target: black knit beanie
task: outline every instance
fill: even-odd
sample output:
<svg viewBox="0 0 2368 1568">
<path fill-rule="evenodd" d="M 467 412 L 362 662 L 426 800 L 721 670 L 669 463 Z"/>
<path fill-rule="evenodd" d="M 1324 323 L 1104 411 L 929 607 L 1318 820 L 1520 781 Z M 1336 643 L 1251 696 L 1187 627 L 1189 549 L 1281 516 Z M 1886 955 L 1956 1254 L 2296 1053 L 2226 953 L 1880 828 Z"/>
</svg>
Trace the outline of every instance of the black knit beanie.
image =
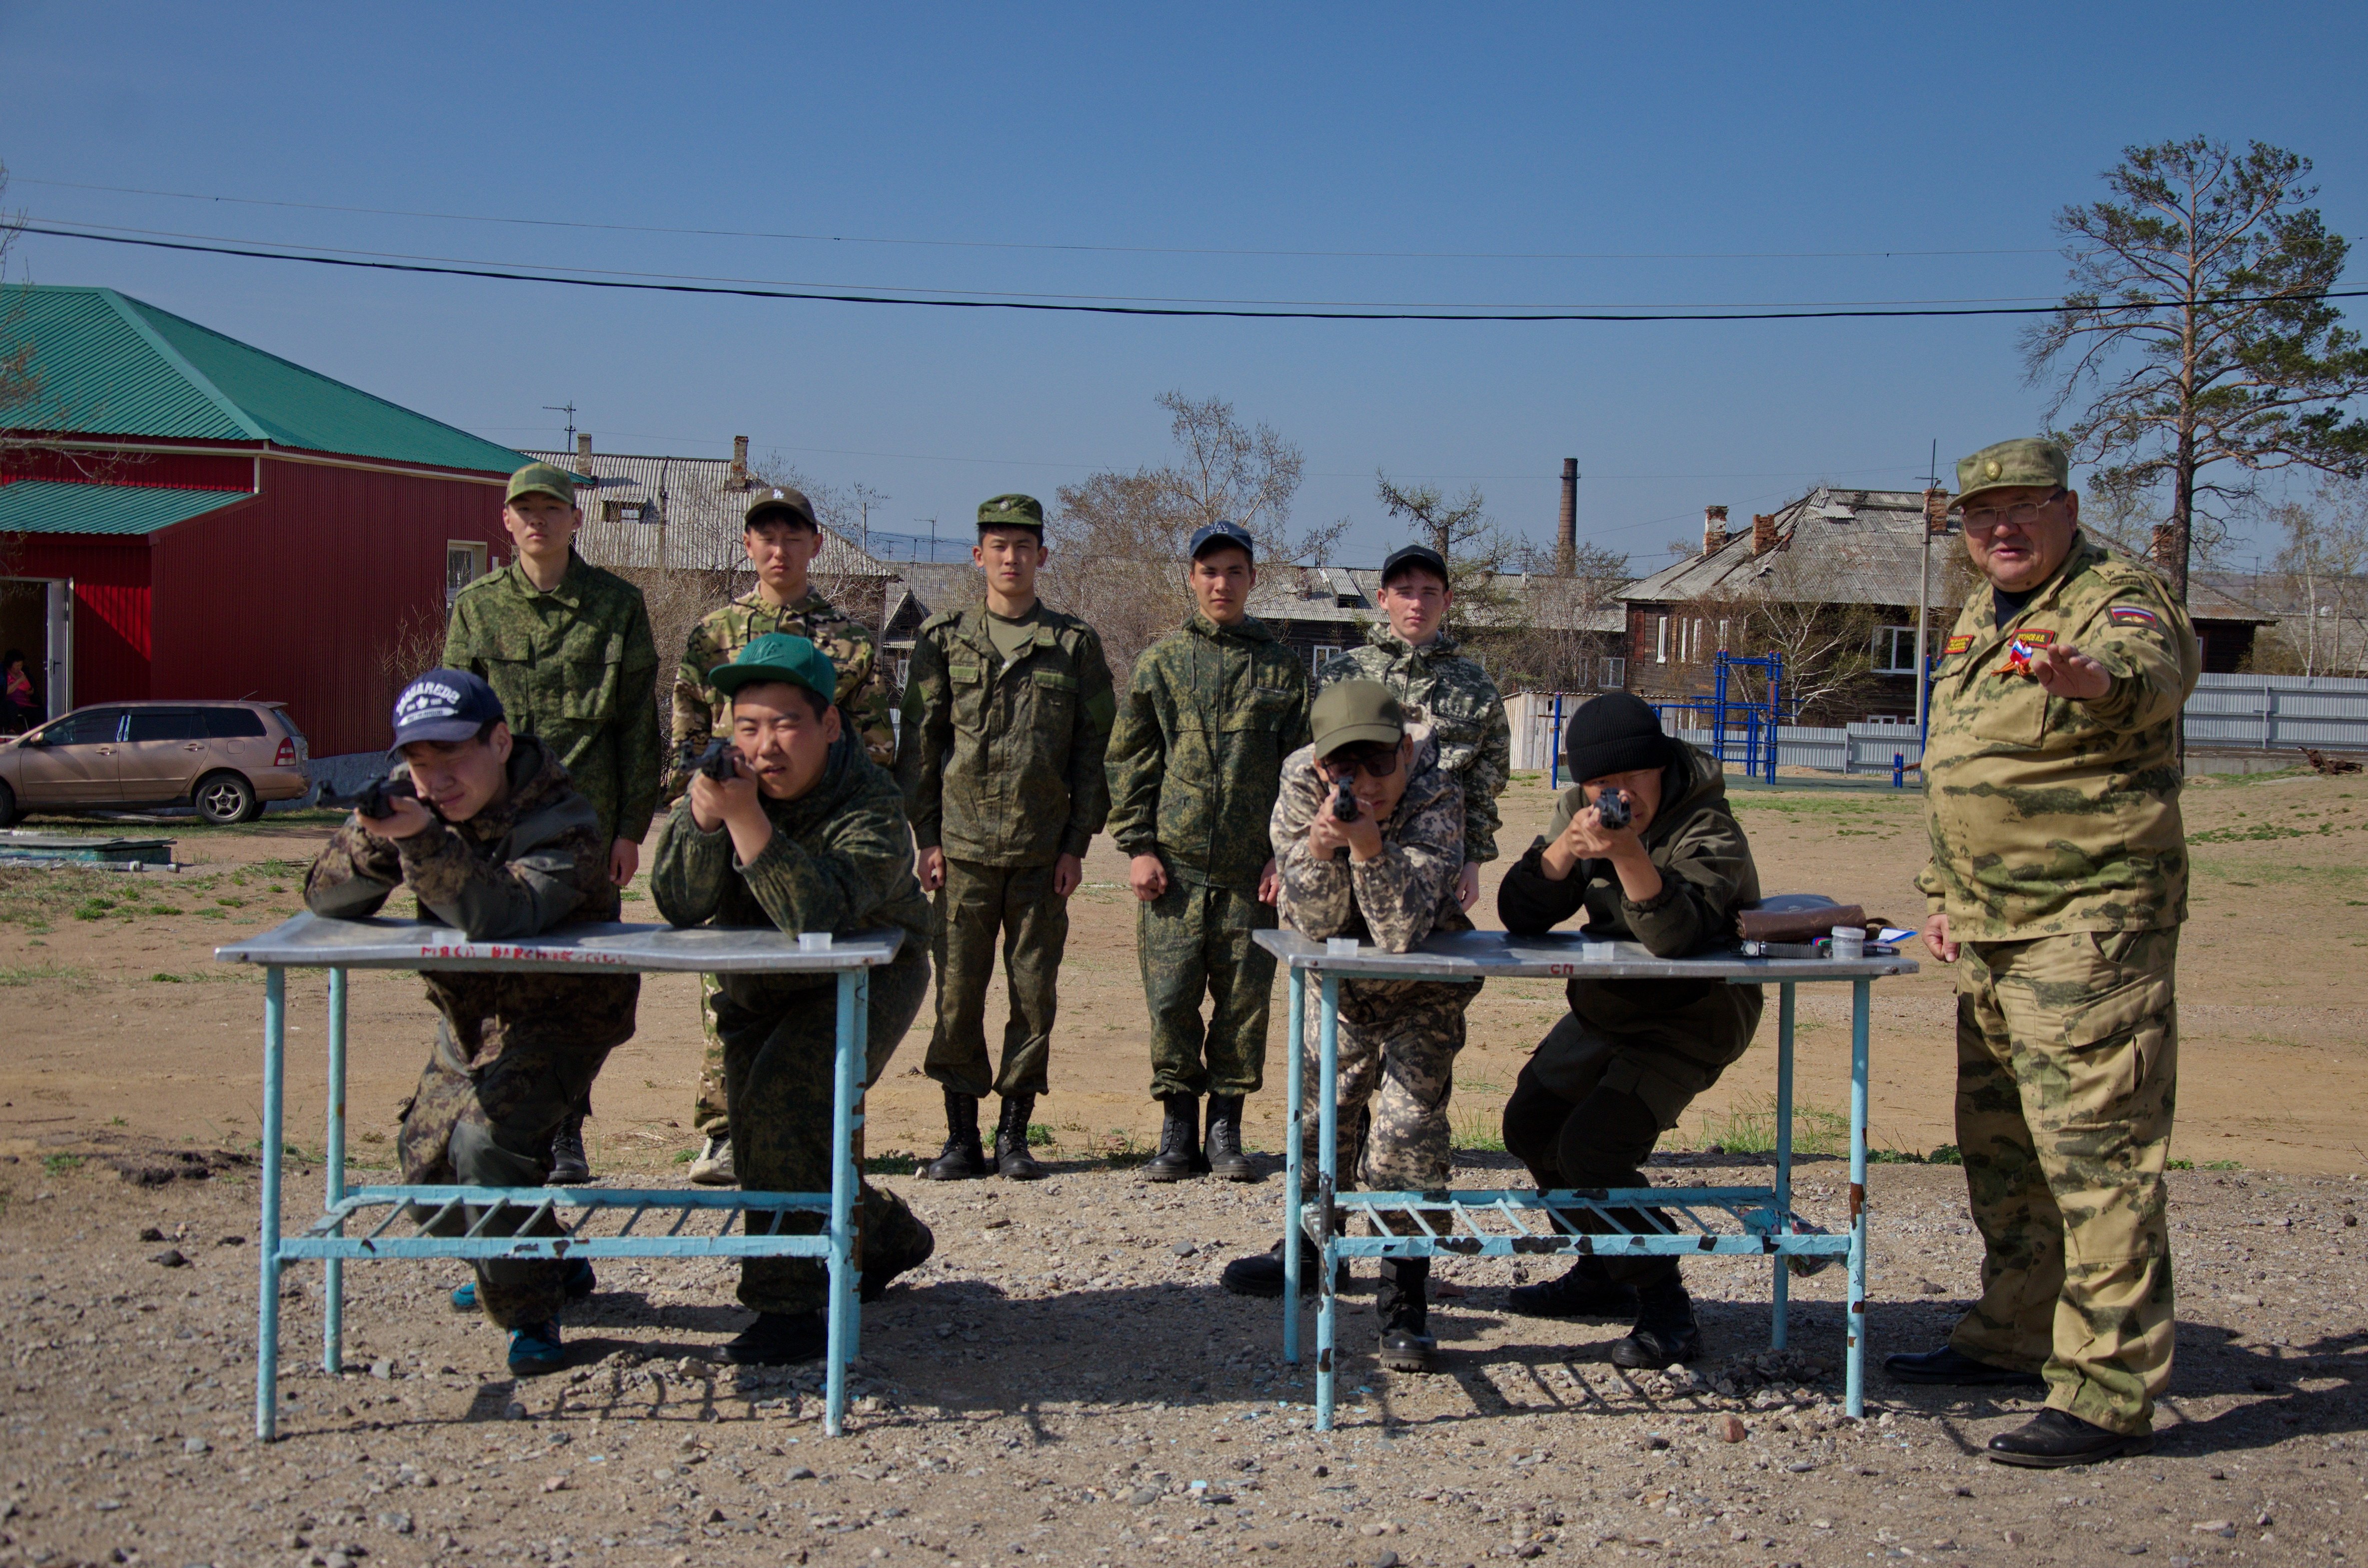
<svg viewBox="0 0 2368 1568">
<path fill-rule="evenodd" d="M 1571 782 L 1577 783 L 1624 772 L 1661 768 L 1670 761 L 1671 746 L 1652 707 L 1632 693 L 1618 692 L 1600 695 L 1579 707 L 1565 724 L 1564 745 Z"/>
</svg>

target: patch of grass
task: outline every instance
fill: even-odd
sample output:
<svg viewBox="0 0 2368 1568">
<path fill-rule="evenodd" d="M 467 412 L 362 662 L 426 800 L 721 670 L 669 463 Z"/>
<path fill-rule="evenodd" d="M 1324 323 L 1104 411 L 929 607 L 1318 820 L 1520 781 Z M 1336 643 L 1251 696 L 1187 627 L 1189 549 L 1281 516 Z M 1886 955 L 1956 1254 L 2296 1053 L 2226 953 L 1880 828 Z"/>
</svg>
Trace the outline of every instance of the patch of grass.
<svg viewBox="0 0 2368 1568">
<path fill-rule="evenodd" d="M 96 921 L 108 916 L 117 907 L 114 901 L 98 897 L 92 897 L 76 906 L 73 912 L 74 918 L 86 921 Z"/>
<path fill-rule="evenodd" d="M 38 965 L 0 967 L 0 987 L 19 987 L 45 981 L 80 978 L 82 971 L 67 966 L 43 964 Z"/>
<path fill-rule="evenodd" d="M 51 1175 L 63 1174 L 79 1168 L 85 1162 L 83 1156 L 68 1153 L 51 1153 L 41 1156 L 41 1163 L 45 1171 Z"/>
<path fill-rule="evenodd" d="M 2188 835 L 2190 844 L 2204 844 L 2262 841 L 2305 836 L 2302 830 L 2271 823 L 2261 823 L 2243 828 L 2222 828 L 2192 833 Z M 2323 824 L 2321 832 L 2327 831 Z"/>
<path fill-rule="evenodd" d="M 185 977 L 165 971 L 155 971 L 149 977 L 150 983 L 187 983 Z"/>
<path fill-rule="evenodd" d="M 1776 1150 L 1778 1124 L 1776 1102 L 1773 1095 L 1737 1102 L 1724 1112 L 1704 1112 L 1702 1119 L 1702 1141 L 1707 1147 L 1731 1153 L 1771 1153 Z M 1794 1156 L 1833 1155 L 1848 1149 L 1850 1131 L 1849 1117 L 1836 1110 L 1795 1102 L 1793 1112 L 1792 1147 Z"/>
<path fill-rule="evenodd" d="M 1473 1152 L 1505 1153 L 1500 1116 L 1482 1111 L 1473 1111 L 1452 1120 L 1452 1144 L 1454 1149 Z"/>
<path fill-rule="evenodd" d="M 2234 1160 L 2221 1160 L 2204 1163 L 2201 1168 L 2206 1171 L 2217 1171 L 2221 1172 L 2237 1171 L 2243 1169 L 2240 1162 Z"/>
<path fill-rule="evenodd" d="M 1026 1144 L 1031 1147 L 1051 1147 L 1056 1141 L 1053 1129 L 1049 1125 L 1030 1122 L 1026 1128 Z"/>
<path fill-rule="evenodd" d="M 119 1127 L 129 1126 L 126 1119 L 119 1115 L 110 1118 L 109 1125 Z"/>
<path fill-rule="evenodd" d="M 689 1149 L 682 1149 L 676 1153 L 673 1163 L 679 1165 L 687 1165 L 692 1162 L 696 1156 L 696 1152 Z"/>
<path fill-rule="evenodd" d="M 2167 1160 L 2166 1169 L 2176 1171 L 2192 1171 L 2196 1168 L 2192 1161 L 2180 1159 Z"/>
<path fill-rule="evenodd" d="M 1097 1142 L 1096 1151 L 1108 1164 L 1117 1168 L 1133 1168 L 1146 1163 L 1155 1151 L 1137 1144 L 1131 1131 L 1122 1128 L 1111 1128 Z"/>
<path fill-rule="evenodd" d="M 866 1175 L 904 1176 L 914 1175 L 924 1163 L 917 1155 L 899 1153 L 868 1157 L 863 1161 L 863 1168 Z"/>
</svg>

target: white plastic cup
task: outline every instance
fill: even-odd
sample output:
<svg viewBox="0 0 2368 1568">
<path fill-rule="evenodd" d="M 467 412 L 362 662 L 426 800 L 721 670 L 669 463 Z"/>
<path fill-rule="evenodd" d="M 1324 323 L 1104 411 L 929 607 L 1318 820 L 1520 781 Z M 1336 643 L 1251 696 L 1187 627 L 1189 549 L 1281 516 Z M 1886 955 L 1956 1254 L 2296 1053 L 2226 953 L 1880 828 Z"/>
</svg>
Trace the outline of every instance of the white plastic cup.
<svg viewBox="0 0 2368 1568">
<path fill-rule="evenodd" d="M 1326 951 L 1327 957 L 1353 957 L 1359 952 L 1360 942 L 1352 937 L 1334 937 L 1326 939 Z"/>
<path fill-rule="evenodd" d="M 1582 957 L 1585 961 L 1595 962 L 1608 962 L 1612 960 L 1615 955 L 1615 944 L 1610 941 L 1582 940 Z"/>
<path fill-rule="evenodd" d="M 1861 960 L 1864 956 L 1865 931 L 1861 926 L 1838 926 L 1830 929 L 1830 957 L 1836 960 L 1850 961 Z"/>
<path fill-rule="evenodd" d="M 833 944 L 833 933 L 825 932 L 801 932 L 798 937 L 799 950 L 803 952 L 819 952 L 831 950 Z"/>
</svg>

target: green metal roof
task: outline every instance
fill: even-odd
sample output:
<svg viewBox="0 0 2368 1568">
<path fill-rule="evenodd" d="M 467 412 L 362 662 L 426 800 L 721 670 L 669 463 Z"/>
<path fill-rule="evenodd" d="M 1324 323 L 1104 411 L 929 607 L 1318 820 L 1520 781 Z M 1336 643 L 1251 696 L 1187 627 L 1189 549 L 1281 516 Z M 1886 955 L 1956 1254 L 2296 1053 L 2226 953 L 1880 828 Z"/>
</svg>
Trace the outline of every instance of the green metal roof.
<svg viewBox="0 0 2368 1568">
<path fill-rule="evenodd" d="M 250 498 L 246 492 L 189 490 L 43 481 L 20 481 L 0 485 L 0 532 L 131 535 L 143 535 Z"/>
<path fill-rule="evenodd" d="M 64 433 L 274 443 L 293 449 L 507 474 L 529 460 L 521 454 L 367 393 L 109 289 L 51 285 L 20 285 L 0 290 L 0 355 L 30 339 L 42 397 L 23 423 Z"/>
</svg>

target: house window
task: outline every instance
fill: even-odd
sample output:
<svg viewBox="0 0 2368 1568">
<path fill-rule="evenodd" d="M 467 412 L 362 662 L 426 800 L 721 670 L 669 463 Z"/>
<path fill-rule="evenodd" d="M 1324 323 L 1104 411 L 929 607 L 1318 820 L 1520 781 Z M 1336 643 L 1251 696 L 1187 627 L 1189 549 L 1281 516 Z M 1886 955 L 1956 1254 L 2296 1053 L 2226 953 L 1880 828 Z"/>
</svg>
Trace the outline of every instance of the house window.
<svg viewBox="0 0 2368 1568">
<path fill-rule="evenodd" d="M 601 501 L 601 520 L 607 522 L 615 522 L 621 520 L 622 504 L 619 501 L 611 499 Z"/>
<path fill-rule="evenodd" d="M 1625 682 L 1625 658 L 1607 656 L 1600 661 L 1599 687 L 1607 689 L 1618 689 L 1623 687 Z"/>
<path fill-rule="evenodd" d="M 1726 651 L 1729 647 L 1729 622 L 1723 618 L 1717 624 L 1717 648 L 1721 651 Z"/>
<path fill-rule="evenodd" d="M 480 541 L 447 541 L 446 597 L 448 608 L 456 597 L 459 592 L 485 573 L 487 546 Z"/>
<path fill-rule="evenodd" d="M 1311 648 L 1311 672 L 1320 672 L 1325 665 L 1342 653 L 1342 646 L 1335 644 L 1317 644 Z"/>
<path fill-rule="evenodd" d="M 1656 647 L 1655 663 L 1659 664 L 1668 664 L 1669 654 L 1668 641 L 1670 617 L 1661 616 L 1656 619 Z"/>
<path fill-rule="evenodd" d="M 1913 676 L 1916 672 L 1916 630 L 1910 626 L 1886 626 L 1876 629 L 1873 646 L 1873 671 L 1884 675 Z"/>
</svg>

